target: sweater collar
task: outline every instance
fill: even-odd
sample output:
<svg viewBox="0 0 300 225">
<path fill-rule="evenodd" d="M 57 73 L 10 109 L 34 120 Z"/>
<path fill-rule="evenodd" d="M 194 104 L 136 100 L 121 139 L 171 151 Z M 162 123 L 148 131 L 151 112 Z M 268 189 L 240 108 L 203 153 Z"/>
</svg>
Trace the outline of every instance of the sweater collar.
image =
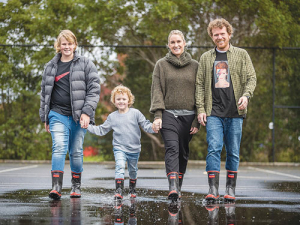
<svg viewBox="0 0 300 225">
<path fill-rule="evenodd" d="M 184 51 L 180 56 L 179 58 L 176 56 L 169 50 L 169 52 L 167 53 L 165 57 L 167 62 L 168 62 L 177 67 L 183 67 L 189 64 L 190 64 L 190 63 L 192 59 L 191 55 L 184 50 Z"/>
</svg>

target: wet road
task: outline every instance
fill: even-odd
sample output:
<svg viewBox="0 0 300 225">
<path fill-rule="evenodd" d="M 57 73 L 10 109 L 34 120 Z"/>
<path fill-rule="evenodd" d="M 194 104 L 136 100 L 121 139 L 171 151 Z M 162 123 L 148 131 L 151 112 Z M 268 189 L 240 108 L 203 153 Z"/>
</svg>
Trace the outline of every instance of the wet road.
<svg viewBox="0 0 300 225">
<path fill-rule="evenodd" d="M 84 170 L 82 180 L 82 199 L 70 199 L 69 194 L 71 183 L 70 167 L 66 163 L 62 197 L 61 201 L 53 201 L 48 198 L 48 193 L 51 187 L 50 164 L 24 164 L 0 163 L 0 224 L 50 224 L 54 225 L 63 224 L 140 224 L 144 225 L 153 224 L 257 224 L 300 224 L 300 167 L 262 167 L 240 166 L 238 176 L 236 192 L 237 200 L 236 204 L 225 204 L 221 201 L 214 205 L 207 205 L 203 200 L 208 190 L 207 183 L 207 177 L 204 165 L 190 166 L 184 178 L 182 190 L 182 200 L 175 204 L 165 199 L 168 193 L 168 184 L 163 165 L 152 165 L 145 163 L 139 166 L 138 179 L 138 198 L 133 202 L 127 195 L 119 205 L 113 201 L 114 185 L 114 165 L 84 164 Z M 222 170 L 220 176 L 220 194 L 223 195 L 225 190 L 225 170 Z M 126 192 L 128 189 L 128 176 L 125 181 Z"/>
</svg>

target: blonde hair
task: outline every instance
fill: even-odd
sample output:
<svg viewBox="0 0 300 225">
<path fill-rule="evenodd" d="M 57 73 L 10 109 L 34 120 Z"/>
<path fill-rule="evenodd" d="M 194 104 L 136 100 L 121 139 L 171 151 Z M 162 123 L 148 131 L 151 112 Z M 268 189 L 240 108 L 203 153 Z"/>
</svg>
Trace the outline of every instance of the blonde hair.
<svg viewBox="0 0 300 225">
<path fill-rule="evenodd" d="M 225 25 L 228 34 L 231 35 L 233 34 L 233 29 L 231 24 L 226 20 L 222 18 L 220 19 L 216 19 L 210 22 L 208 26 L 207 31 L 211 38 L 213 36 L 212 31 L 213 28 L 218 28 L 222 29 Z"/>
<path fill-rule="evenodd" d="M 130 89 L 126 87 L 121 84 L 122 85 L 119 85 L 112 90 L 111 95 L 110 101 L 115 105 L 115 98 L 116 94 L 127 94 L 129 100 L 128 105 L 128 107 L 132 106 L 134 102 L 135 98 Z"/>
<path fill-rule="evenodd" d="M 74 51 L 75 51 L 78 45 L 76 36 L 75 36 L 73 32 L 69 30 L 62 30 L 58 36 L 57 39 L 54 44 L 54 48 L 55 48 L 57 53 L 58 53 L 62 50 L 60 48 L 61 42 L 61 38 L 63 37 L 69 42 L 75 44 L 75 46 Z"/>
<path fill-rule="evenodd" d="M 179 30 L 172 30 L 169 34 L 168 39 L 168 43 L 169 45 L 170 37 L 173 35 L 178 35 L 182 37 L 180 38 L 182 38 L 184 42 L 186 42 L 185 39 L 184 34 Z"/>
</svg>

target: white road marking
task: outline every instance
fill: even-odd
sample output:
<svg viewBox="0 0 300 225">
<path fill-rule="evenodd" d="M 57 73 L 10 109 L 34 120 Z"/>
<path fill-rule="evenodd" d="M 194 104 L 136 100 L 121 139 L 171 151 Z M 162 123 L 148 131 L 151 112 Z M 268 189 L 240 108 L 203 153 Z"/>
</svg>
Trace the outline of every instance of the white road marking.
<svg viewBox="0 0 300 225">
<path fill-rule="evenodd" d="M 38 165 L 35 165 L 31 166 L 21 167 L 9 169 L 3 170 L 0 171 L 0 173 L 10 172 L 13 171 L 27 169 L 34 168 L 38 167 Z"/>
<path fill-rule="evenodd" d="M 287 177 L 296 178 L 296 179 L 300 179 L 300 176 L 291 175 L 286 173 L 282 173 L 269 170 L 261 169 L 253 167 L 249 167 L 247 168 L 252 169 L 264 172 L 273 174 L 280 175 Z"/>
</svg>

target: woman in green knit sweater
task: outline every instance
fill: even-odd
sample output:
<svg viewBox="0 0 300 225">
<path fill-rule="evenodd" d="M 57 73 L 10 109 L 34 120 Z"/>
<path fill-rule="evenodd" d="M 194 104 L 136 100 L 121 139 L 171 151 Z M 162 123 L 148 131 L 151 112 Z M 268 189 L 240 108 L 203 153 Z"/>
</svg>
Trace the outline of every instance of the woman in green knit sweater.
<svg viewBox="0 0 300 225">
<path fill-rule="evenodd" d="M 165 146 L 165 161 L 166 171 L 169 182 L 169 191 L 168 198 L 174 200 L 180 199 L 180 192 L 185 171 L 187 166 L 189 154 L 189 143 L 192 139 L 192 135 L 198 132 L 200 126 L 197 120 L 195 101 L 195 83 L 198 66 L 198 62 L 192 59 L 190 54 L 185 51 L 186 42 L 183 33 L 178 30 L 172 30 L 168 37 L 168 47 L 169 51 L 165 57 L 157 61 L 154 70 L 152 78 L 151 97 L 151 105 L 150 112 L 154 114 L 154 125 L 155 131 L 160 130 Z"/>
</svg>

